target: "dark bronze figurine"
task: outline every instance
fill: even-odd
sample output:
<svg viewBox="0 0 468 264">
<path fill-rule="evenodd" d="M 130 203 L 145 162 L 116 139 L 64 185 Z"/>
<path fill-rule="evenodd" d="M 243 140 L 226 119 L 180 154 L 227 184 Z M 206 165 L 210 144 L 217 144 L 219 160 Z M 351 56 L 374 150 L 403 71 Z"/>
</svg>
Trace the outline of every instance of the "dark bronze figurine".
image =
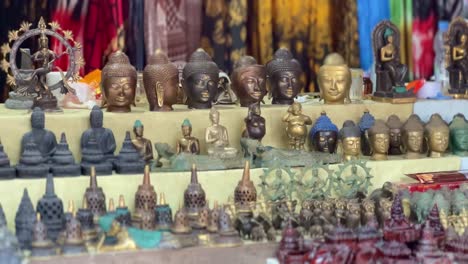
<svg viewBox="0 0 468 264">
<path fill-rule="evenodd" d="M 449 92 L 455 98 L 468 98 L 468 32 L 468 24 L 463 17 L 458 17 L 450 23 L 445 40 L 446 56 L 445 55 L 447 69 L 449 76 L 450 87 Z"/>
<path fill-rule="evenodd" d="M 234 68 L 232 75 L 233 89 L 240 101 L 240 106 L 247 107 L 254 103 L 258 103 L 262 101 L 267 92 L 266 87 L 266 75 L 265 66 L 258 64 L 256 60 L 251 56 L 243 56 L 235 63 Z"/>
<path fill-rule="evenodd" d="M 248 115 L 244 120 L 246 128 L 244 130 L 242 134 L 242 137 L 253 139 L 260 141 L 262 140 L 266 133 L 266 129 L 265 125 L 266 121 L 264 117 L 261 116 L 260 102 L 256 102 L 258 103 L 254 103 L 249 106 Z"/>
</svg>

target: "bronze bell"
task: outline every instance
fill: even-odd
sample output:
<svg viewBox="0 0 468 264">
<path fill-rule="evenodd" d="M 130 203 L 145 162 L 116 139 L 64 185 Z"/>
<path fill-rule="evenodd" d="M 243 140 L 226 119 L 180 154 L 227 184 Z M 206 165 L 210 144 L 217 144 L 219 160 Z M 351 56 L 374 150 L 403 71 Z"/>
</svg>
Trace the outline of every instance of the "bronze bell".
<svg viewBox="0 0 468 264">
<path fill-rule="evenodd" d="M 179 209 L 176 213 L 174 217 L 174 223 L 171 231 L 175 234 L 183 234 L 190 233 L 191 229 L 187 215 L 184 209 L 179 207 Z"/>
<path fill-rule="evenodd" d="M 250 204 L 256 202 L 257 198 L 257 192 L 255 187 L 253 183 L 250 179 L 250 164 L 248 160 L 245 163 L 242 179 L 238 184 L 234 192 L 234 199 L 236 207 L 236 212 L 251 212 Z"/>
</svg>

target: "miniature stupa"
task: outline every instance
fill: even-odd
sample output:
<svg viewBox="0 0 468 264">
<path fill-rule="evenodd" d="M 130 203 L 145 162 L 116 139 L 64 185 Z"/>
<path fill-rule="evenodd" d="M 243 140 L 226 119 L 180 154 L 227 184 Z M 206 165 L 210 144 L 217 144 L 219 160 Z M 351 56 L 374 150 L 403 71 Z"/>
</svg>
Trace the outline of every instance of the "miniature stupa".
<svg viewBox="0 0 468 264">
<path fill-rule="evenodd" d="M 100 149 L 95 137 L 93 134 L 90 134 L 89 142 L 82 150 L 82 154 L 81 167 L 83 175 L 90 175 L 91 171 L 91 167 L 94 167 L 96 175 L 112 175 L 113 166 L 111 162 L 107 159 Z"/>
<path fill-rule="evenodd" d="M 37 212 L 40 213 L 42 219 L 47 228 L 48 237 L 53 241 L 56 241 L 57 237 L 64 227 L 65 219 L 63 205 L 62 200 L 55 194 L 53 177 L 52 174 L 48 174 L 46 182 L 46 192 L 38 202 L 36 208 Z"/>
<path fill-rule="evenodd" d="M 136 149 L 131 140 L 130 132 L 127 131 L 122 147 L 119 153 L 114 162 L 115 169 L 117 173 L 122 174 L 132 174 L 143 173 L 145 165 L 145 162 L 137 149 Z"/>
<path fill-rule="evenodd" d="M 172 211 L 170 206 L 166 202 L 165 195 L 164 193 L 160 193 L 160 197 L 159 202 L 155 207 L 155 219 L 156 229 L 165 231 L 170 230 L 170 229 L 172 225 Z"/>
<path fill-rule="evenodd" d="M 251 203 L 255 203 L 257 199 L 257 192 L 255 187 L 253 183 L 250 179 L 250 165 L 249 161 L 245 161 L 245 164 L 242 179 L 238 183 L 237 187 L 235 188 L 234 195 L 234 199 L 236 207 L 238 212 L 252 212 L 250 207 Z"/>
<path fill-rule="evenodd" d="M 157 199 L 157 193 L 156 193 L 153 185 L 151 185 L 150 178 L 150 169 L 149 165 L 145 165 L 144 170 L 144 175 L 142 184 L 138 186 L 138 190 L 135 194 L 135 211 L 138 215 L 139 211 L 144 210 L 145 205 L 147 206 L 149 210 L 153 211 L 156 205 Z"/>
<path fill-rule="evenodd" d="M 97 178 L 96 174 L 95 167 L 91 167 L 90 174 L 90 185 L 86 190 L 84 196 L 87 201 L 87 204 L 91 212 L 92 212 L 94 216 L 98 217 L 105 214 L 106 212 L 106 200 L 105 195 L 101 187 L 98 187 L 97 182 Z"/>
<path fill-rule="evenodd" d="M 25 187 L 15 218 L 15 232 L 19 242 L 21 249 L 26 250 L 31 250 L 32 233 L 33 227 L 36 220 L 36 213 L 28 193 L 27 189 Z"/>
<path fill-rule="evenodd" d="M 31 254 L 32 257 L 42 257 L 47 256 L 56 255 L 56 250 L 55 245 L 49 237 L 47 225 L 42 221 L 40 213 L 37 213 L 37 218 L 33 228 L 33 234 Z"/>
<path fill-rule="evenodd" d="M 35 143 L 31 141 L 25 145 L 24 150 L 17 165 L 17 174 L 19 178 L 46 178 L 49 171 L 49 165 L 45 164 L 45 160 L 42 155 Z"/>
<path fill-rule="evenodd" d="M 0 179 L 8 179 L 15 178 L 16 176 L 16 170 L 15 168 L 10 166 L 10 161 L 7 155 L 4 151 L 4 148 L 0 140 Z"/>
<path fill-rule="evenodd" d="M 55 176 L 81 176 L 81 169 L 80 165 L 76 164 L 72 153 L 69 149 L 65 133 L 62 133 L 60 141 L 57 146 L 56 151 L 52 157 L 53 164 L 51 167 L 52 174 Z"/>
</svg>

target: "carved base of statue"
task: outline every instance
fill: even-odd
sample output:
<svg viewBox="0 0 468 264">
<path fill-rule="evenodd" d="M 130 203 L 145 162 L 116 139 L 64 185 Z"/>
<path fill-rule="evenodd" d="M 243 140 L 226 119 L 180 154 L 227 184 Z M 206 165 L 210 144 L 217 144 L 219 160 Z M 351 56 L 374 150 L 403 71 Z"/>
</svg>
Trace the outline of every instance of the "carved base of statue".
<svg viewBox="0 0 468 264">
<path fill-rule="evenodd" d="M 16 169 L 13 167 L 0 167 L 0 179 L 11 179 L 16 177 Z"/>
<path fill-rule="evenodd" d="M 416 100 L 416 95 L 411 92 L 406 90 L 406 87 L 394 87 L 388 91 L 375 91 L 372 97 L 373 101 L 382 102 L 395 104 L 410 103 L 414 103 Z"/>
<path fill-rule="evenodd" d="M 236 157 L 238 153 L 238 150 L 234 148 L 229 148 L 231 147 L 226 148 L 222 147 L 224 148 L 211 148 L 207 150 L 209 156 L 222 159 L 232 159 Z"/>
<path fill-rule="evenodd" d="M 95 164 L 89 163 L 81 163 L 82 176 L 83 175 L 90 175 L 91 171 L 91 167 L 95 166 L 96 176 L 108 175 L 112 175 L 113 167 L 112 163 L 108 162 L 104 162 L 102 163 Z"/>
<path fill-rule="evenodd" d="M 58 107 L 58 101 L 56 97 L 51 94 L 52 95 L 44 95 L 43 94 L 41 98 L 35 97 L 33 100 L 33 104 L 32 108 L 38 107 L 42 109 L 43 111 L 48 112 L 59 112 L 63 111 Z"/>
<path fill-rule="evenodd" d="M 42 164 L 37 165 L 33 166 L 29 166 L 21 164 L 17 164 L 17 172 L 18 178 L 46 178 L 50 168 L 49 167 L 48 165 Z"/>
<path fill-rule="evenodd" d="M 44 257 L 57 255 L 57 249 L 52 245 L 46 245 L 48 246 L 40 247 L 33 247 L 31 250 L 31 257 Z"/>
<path fill-rule="evenodd" d="M 84 244 L 75 244 L 77 245 L 69 244 L 65 244 L 62 248 L 62 254 L 67 255 L 71 255 L 85 253 L 87 252 L 87 250 Z"/>
<path fill-rule="evenodd" d="M 74 176 L 80 176 L 81 174 L 81 166 L 77 164 L 69 164 L 65 165 L 55 165 L 51 166 L 51 171 L 54 177 Z"/>
<path fill-rule="evenodd" d="M 448 91 L 449 95 L 453 96 L 454 99 L 468 99 L 468 87 L 464 89 L 449 89 Z"/>
<path fill-rule="evenodd" d="M 5 107 L 9 109 L 32 109 L 33 105 L 34 95 L 27 96 L 23 96 L 18 94 L 15 92 L 11 92 L 9 93 L 9 97 L 5 102 Z"/>
<path fill-rule="evenodd" d="M 116 160 L 114 163 L 114 165 L 116 173 L 121 174 L 140 174 L 144 172 L 145 162 L 141 160 L 137 161 L 129 162 L 120 162 Z"/>
</svg>

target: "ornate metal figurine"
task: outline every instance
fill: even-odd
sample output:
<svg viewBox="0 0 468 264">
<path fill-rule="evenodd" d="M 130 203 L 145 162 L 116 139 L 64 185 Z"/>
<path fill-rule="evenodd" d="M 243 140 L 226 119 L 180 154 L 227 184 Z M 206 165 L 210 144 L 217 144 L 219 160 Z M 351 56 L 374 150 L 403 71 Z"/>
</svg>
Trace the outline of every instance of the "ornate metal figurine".
<svg viewBox="0 0 468 264">
<path fill-rule="evenodd" d="M 340 131 L 340 138 L 342 150 L 343 160 L 348 161 L 359 158 L 361 151 L 361 130 L 352 120 L 348 120 L 343 123 L 343 127 Z"/>
<path fill-rule="evenodd" d="M 372 33 L 373 48 L 375 61 L 376 83 L 376 90 L 374 93 L 373 99 L 379 101 L 383 101 L 395 103 L 405 103 L 414 102 L 416 98 L 414 94 L 410 91 L 407 91 L 404 82 L 408 69 L 408 67 L 400 62 L 400 33 L 398 29 L 393 23 L 388 20 L 385 20 L 377 24 Z"/>
<path fill-rule="evenodd" d="M 226 128 L 219 124 L 219 112 L 214 108 L 210 109 L 209 117 L 212 125 L 205 129 L 205 140 L 208 146 L 208 155 L 218 157 L 224 159 L 228 159 L 237 156 L 238 150 L 232 147 L 230 147 L 229 142 L 228 132 Z"/>
<path fill-rule="evenodd" d="M 244 137 L 261 141 L 263 137 L 264 137 L 266 133 L 266 129 L 265 124 L 266 123 L 265 118 L 261 116 L 260 102 L 256 102 L 258 103 L 253 103 L 249 106 L 248 115 L 244 120 L 246 128 L 245 129 L 242 134 L 242 137 Z"/>
<path fill-rule="evenodd" d="M 450 146 L 453 153 L 460 156 L 468 156 L 468 122 L 465 117 L 465 116 L 461 114 L 454 115 L 454 117 L 449 126 L 450 132 Z"/>
<path fill-rule="evenodd" d="M 452 95 L 456 98 L 468 98 L 468 28 L 468 24 L 462 16 L 457 18 L 453 19 L 449 26 L 445 40 L 446 56 L 446 64 L 449 75 L 450 88 L 448 93 Z"/>
<path fill-rule="evenodd" d="M 449 128 L 445 122 L 439 114 L 433 114 L 428 122 L 425 127 L 425 136 L 429 146 L 429 157 L 440 157 L 444 154 L 448 147 L 449 141 Z"/>
<path fill-rule="evenodd" d="M 302 72 L 301 67 L 298 61 L 294 59 L 290 51 L 285 48 L 280 48 L 275 53 L 273 59 L 266 64 L 267 77 L 271 86 L 270 94 L 273 98 L 271 103 L 275 104 L 285 104 L 289 105 L 293 103 L 302 86 L 300 79 L 300 75 Z"/>
<path fill-rule="evenodd" d="M 146 94 L 151 111 L 169 111 L 173 110 L 172 105 L 177 103 L 177 99 L 178 85 L 179 81 L 178 76 L 179 72 L 176 66 L 170 62 L 166 54 L 161 50 L 157 48 L 156 53 L 150 56 L 148 64 L 144 70 L 143 77 Z"/>
<path fill-rule="evenodd" d="M 261 195 L 268 201 L 279 201 L 287 198 L 291 198 L 292 193 L 292 189 L 293 189 L 291 185 L 294 180 L 295 174 L 289 167 L 281 167 L 277 165 L 271 168 L 263 169 L 263 174 L 260 176 L 261 182 L 259 185 L 261 189 Z"/>
<path fill-rule="evenodd" d="M 287 123 L 286 132 L 288 136 L 289 140 L 289 145 L 290 149 L 299 150 L 303 150 L 305 142 L 307 135 L 307 125 L 312 125 L 312 121 L 310 117 L 306 115 L 302 114 L 302 106 L 299 102 L 294 102 L 288 109 L 287 114 L 283 116 L 282 121 Z"/>
<path fill-rule="evenodd" d="M 267 92 L 266 87 L 266 73 L 264 65 L 257 64 L 257 61 L 251 56 L 243 56 L 235 63 L 234 68 L 232 75 L 233 85 L 233 89 L 240 101 L 240 106 L 247 107 L 254 103 L 260 103 L 263 99 Z"/>
<path fill-rule="evenodd" d="M 316 162 L 312 162 L 311 165 L 303 168 L 297 177 L 297 195 L 300 201 L 310 200 L 315 199 L 322 199 L 330 196 L 333 185 L 333 171 L 326 165 Z"/>
<path fill-rule="evenodd" d="M 390 138 L 390 130 L 383 120 L 376 120 L 374 124 L 368 131 L 371 144 L 372 153 L 371 160 L 388 160 L 387 153 L 388 153 L 391 139 Z"/>
<path fill-rule="evenodd" d="M 338 129 L 336 125 L 331 122 L 330 118 L 326 114 L 326 112 L 322 112 L 320 117 L 316 121 L 314 125 L 311 129 L 309 135 L 309 140 L 314 150 L 321 152 L 328 153 L 335 153 L 336 151 L 338 139 Z"/>
<path fill-rule="evenodd" d="M 198 109 L 207 109 L 211 108 L 213 99 L 216 95 L 219 78 L 219 69 L 215 62 L 212 59 L 203 49 L 199 48 L 191 55 L 189 62 L 184 66 L 182 84 L 188 99 L 188 107 Z"/>
<path fill-rule="evenodd" d="M 133 145 L 139 152 L 141 156 L 142 156 L 146 163 L 150 163 L 153 159 L 153 150 L 151 141 L 148 139 L 143 137 L 144 130 L 144 126 L 140 120 L 136 120 L 134 124 L 133 130 L 135 137 L 132 141 Z"/>
<path fill-rule="evenodd" d="M 334 53 L 327 55 L 324 61 L 324 64 L 320 67 L 318 75 L 318 83 L 319 83 L 321 99 L 323 99 L 326 104 L 343 104 L 350 101 L 351 76 L 351 72 L 341 55 Z"/>
<path fill-rule="evenodd" d="M 182 138 L 178 140 L 176 153 L 179 154 L 183 153 L 196 154 L 200 154 L 200 147 L 199 140 L 191 135 L 192 131 L 192 125 L 189 120 L 190 119 L 185 119 L 182 124 L 181 127 L 182 132 L 183 136 Z"/>
</svg>

